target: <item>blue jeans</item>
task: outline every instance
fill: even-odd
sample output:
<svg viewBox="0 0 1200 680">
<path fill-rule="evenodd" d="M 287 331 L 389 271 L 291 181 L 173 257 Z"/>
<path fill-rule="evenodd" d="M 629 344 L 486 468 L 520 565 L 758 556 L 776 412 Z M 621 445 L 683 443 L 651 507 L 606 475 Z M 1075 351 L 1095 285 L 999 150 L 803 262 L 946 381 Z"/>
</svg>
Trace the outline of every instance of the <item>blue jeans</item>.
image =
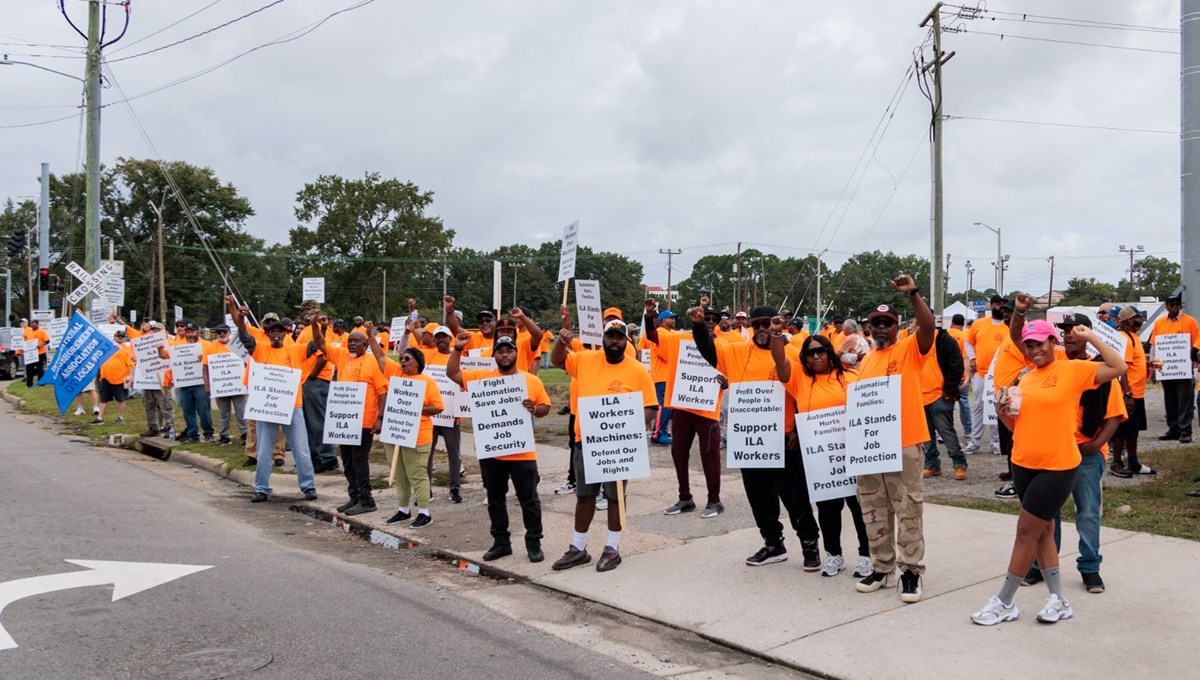
<svg viewBox="0 0 1200 680">
<path fill-rule="evenodd" d="M 182 410 L 186 426 L 183 437 L 198 437 L 201 431 L 207 437 L 212 437 L 213 429 L 209 399 L 204 384 L 177 388 L 177 398 Z"/>
<path fill-rule="evenodd" d="M 1073 500 L 1076 507 L 1076 527 L 1079 537 L 1077 568 L 1080 573 L 1098 573 L 1102 559 L 1100 552 L 1100 512 L 1102 500 L 1102 491 L 1101 482 L 1106 470 L 1105 454 L 1100 453 L 1083 455 L 1072 493 Z M 1061 547 L 1061 511 L 1055 516 L 1055 530 L 1054 537 L 1056 546 Z"/>
<path fill-rule="evenodd" d="M 953 421 L 954 404 L 941 398 L 924 407 L 928 427 L 931 437 L 924 447 L 924 467 L 928 469 L 941 470 L 940 456 L 937 444 L 937 438 L 934 433 L 941 436 L 949 456 L 954 466 L 967 467 L 967 462 L 960 445 Z"/>
<path fill-rule="evenodd" d="M 972 425 L 971 408 L 968 394 L 969 380 L 960 389 L 958 402 L 959 408 L 959 414 L 963 431 L 968 437 L 972 429 Z"/>
<path fill-rule="evenodd" d="M 310 456 L 304 417 L 302 408 L 296 406 L 293 410 L 291 423 L 282 426 L 285 437 L 291 449 L 295 464 L 299 487 L 302 491 L 315 488 L 314 466 Z M 274 423 L 255 421 L 257 460 L 255 478 L 255 491 L 259 493 L 272 493 L 269 482 L 273 466 L 273 451 L 277 437 L 279 426 Z"/>
<path fill-rule="evenodd" d="M 302 386 L 303 411 L 307 430 L 308 445 L 313 464 L 337 464 L 338 454 L 333 445 L 323 443 L 324 422 L 330 384 L 326 381 L 315 379 L 305 380 Z"/>
<path fill-rule="evenodd" d="M 656 420 L 653 438 L 666 438 L 670 437 L 670 426 L 672 410 L 665 406 L 666 398 L 666 382 L 657 382 L 655 387 L 657 398 L 660 408 Z"/>
</svg>

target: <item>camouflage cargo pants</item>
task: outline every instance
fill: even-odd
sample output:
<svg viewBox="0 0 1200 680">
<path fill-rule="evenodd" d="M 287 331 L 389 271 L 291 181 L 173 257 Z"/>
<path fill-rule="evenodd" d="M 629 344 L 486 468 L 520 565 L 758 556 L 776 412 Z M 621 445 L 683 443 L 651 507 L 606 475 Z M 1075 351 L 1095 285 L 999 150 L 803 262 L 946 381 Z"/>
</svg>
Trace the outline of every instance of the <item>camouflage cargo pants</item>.
<svg viewBox="0 0 1200 680">
<path fill-rule="evenodd" d="M 865 522 L 874 571 L 892 575 L 898 566 L 903 570 L 911 570 L 918 574 L 924 574 L 923 500 L 922 459 L 923 445 L 902 448 L 902 472 L 858 476 L 857 494 Z"/>
</svg>

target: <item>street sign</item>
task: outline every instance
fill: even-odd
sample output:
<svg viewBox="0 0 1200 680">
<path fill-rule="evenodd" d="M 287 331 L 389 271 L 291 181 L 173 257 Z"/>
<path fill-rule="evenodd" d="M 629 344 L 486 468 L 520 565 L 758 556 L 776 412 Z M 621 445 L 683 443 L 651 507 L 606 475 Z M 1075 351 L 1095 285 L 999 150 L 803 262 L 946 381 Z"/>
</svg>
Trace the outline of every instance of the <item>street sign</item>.
<svg viewBox="0 0 1200 680">
<path fill-rule="evenodd" d="M 80 285 L 67 296 L 68 303 L 73 305 L 77 304 L 87 295 L 94 292 L 102 293 L 104 280 L 115 272 L 116 265 L 110 261 L 102 264 L 95 272 L 90 274 L 75 262 L 67 264 L 67 270 L 80 281 Z"/>
<path fill-rule="evenodd" d="M 975 300 L 971 302 L 972 310 L 978 313 L 985 311 L 988 305 L 988 302 L 984 300 Z"/>
</svg>

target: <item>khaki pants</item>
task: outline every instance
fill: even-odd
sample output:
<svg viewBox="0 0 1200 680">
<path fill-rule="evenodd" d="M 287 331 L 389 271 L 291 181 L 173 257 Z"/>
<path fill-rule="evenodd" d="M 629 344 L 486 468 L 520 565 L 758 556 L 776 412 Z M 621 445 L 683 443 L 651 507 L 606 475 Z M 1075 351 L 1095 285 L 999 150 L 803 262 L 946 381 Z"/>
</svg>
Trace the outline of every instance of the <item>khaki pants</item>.
<svg viewBox="0 0 1200 680">
<path fill-rule="evenodd" d="M 427 466 L 431 450 L 431 444 L 423 444 L 412 448 L 400 446 L 399 451 L 400 459 L 398 463 L 395 483 L 399 507 L 408 507 L 411 503 L 419 509 L 427 509 L 429 505 L 430 493 L 430 484 L 427 470 Z"/>
<path fill-rule="evenodd" d="M 874 571 L 891 575 L 898 568 L 923 574 L 924 539 L 923 534 L 923 444 L 902 448 L 902 472 L 858 476 L 857 494 L 866 526 L 869 545 Z"/>
<path fill-rule="evenodd" d="M 253 421 L 246 421 L 248 426 L 247 435 L 245 446 L 245 455 L 250 458 L 257 459 L 256 440 L 256 427 L 253 426 Z M 280 428 L 275 443 L 273 454 L 273 460 L 283 460 L 286 441 L 283 431 L 282 426 L 276 426 Z"/>
</svg>

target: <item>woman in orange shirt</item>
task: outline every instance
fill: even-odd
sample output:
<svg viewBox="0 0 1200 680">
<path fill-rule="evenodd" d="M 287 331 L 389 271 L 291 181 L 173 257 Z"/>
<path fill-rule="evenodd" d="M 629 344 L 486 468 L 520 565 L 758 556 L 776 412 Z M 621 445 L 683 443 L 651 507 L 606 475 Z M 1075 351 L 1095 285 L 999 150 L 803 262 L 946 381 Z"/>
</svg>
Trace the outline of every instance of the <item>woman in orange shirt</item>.
<svg viewBox="0 0 1200 680">
<path fill-rule="evenodd" d="M 1069 603 L 1062 597 L 1058 554 L 1053 535 L 1054 517 L 1072 491 L 1082 458 L 1075 437 L 1079 399 L 1084 391 L 1124 376 L 1128 368 L 1123 358 L 1085 326 L 1075 326 L 1071 331 L 1077 339 L 1090 343 L 1098 352 L 1104 363 L 1056 358 L 1057 335 L 1051 323 L 1039 320 L 1026 323 L 1021 331 L 1022 351 L 1035 367 L 1021 378 L 1017 388 L 1003 389 L 995 402 L 999 418 L 1013 431 L 1012 480 L 1022 504 L 1006 579 L 999 593 L 970 618 L 979 625 L 992 625 L 1017 619 L 1020 612 L 1012 600 L 1019 584 L 1036 558 L 1051 594 L 1036 619 L 1047 624 L 1074 616 Z M 1017 295 L 1015 316 L 1023 316 L 1033 301 L 1028 295 Z"/>
<path fill-rule="evenodd" d="M 830 340 L 823 335 L 811 335 L 803 341 L 800 362 L 787 359 L 784 351 L 783 320 L 780 316 L 772 320 L 772 351 L 777 376 L 794 400 L 798 414 L 845 405 L 847 400 L 847 385 L 857 379 L 857 373 L 844 367 Z M 861 578 L 870 575 L 874 569 L 869 551 L 866 527 L 856 495 L 852 492 L 849 496 L 817 502 L 818 522 L 827 557 L 820 573 L 830 578 L 846 568 L 842 555 L 841 536 L 843 506 L 849 506 L 858 539 L 858 559 L 852 575 Z M 797 365 L 802 370 L 793 370 Z"/>
</svg>

